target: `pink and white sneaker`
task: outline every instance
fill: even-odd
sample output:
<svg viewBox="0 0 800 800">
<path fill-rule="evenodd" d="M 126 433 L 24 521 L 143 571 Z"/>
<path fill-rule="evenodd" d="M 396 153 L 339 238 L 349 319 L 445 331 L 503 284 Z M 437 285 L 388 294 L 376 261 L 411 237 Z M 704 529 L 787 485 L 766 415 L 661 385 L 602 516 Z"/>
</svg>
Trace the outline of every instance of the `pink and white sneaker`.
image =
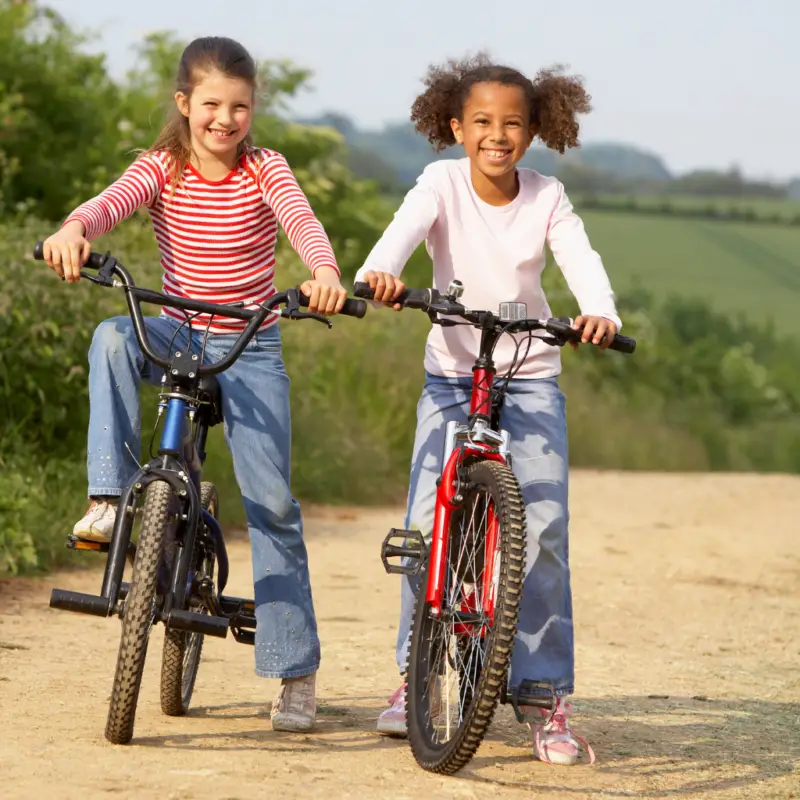
<svg viewBox="0 0 800 800">
<path fill-rule="evenodd" d="M 572 706 L 559 697 L 554 711 L 532 707 L 526 709 L 532 718 L 528 723 L 534 735 L 534 755 L 543 762 L 556 765 L 571 766 L 577 762 L 581 744 L 589 756 L 589 764 L 595 763 L 595 755 L 587 741 L 570 730 L 568 719 L 572 712 Z"/>
<path fill-rule="evenodd" d="M 403 683 L 395 692 L 389 700 L 390 707 L 381 713 L 377 722 L 377 732 L 384 735 L 403 736 L 407 736 L 406 711 L 405 707 L 406 699 L 406 683 Z"/>
</svg>

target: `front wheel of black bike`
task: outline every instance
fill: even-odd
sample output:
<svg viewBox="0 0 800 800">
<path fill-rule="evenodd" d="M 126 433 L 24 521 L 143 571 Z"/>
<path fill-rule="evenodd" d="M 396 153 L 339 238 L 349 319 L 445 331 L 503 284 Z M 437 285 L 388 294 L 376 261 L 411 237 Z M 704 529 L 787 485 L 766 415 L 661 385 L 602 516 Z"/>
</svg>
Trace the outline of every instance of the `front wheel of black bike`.
<svg viewBox="0 0 800 800">
<path fill-rule="evenodd" d="M 174 494 L 170 485 L 162 480 L 151 483 L 147 491 L 129 591 L 124 604 L 121 639 L 105 733 L 106 740 L 114 744 L 128 744 L 132 738 L 136 710 L 151 628 L 156 617 L 159 568 L 162 563 L 163 548 L 169 527 L 174 523 Z"/>
<path fill-rule="evenodd" d="M 163 714 L 173 716 L 182 716 L 188 712 L 199 667 L 204 638 L 203 634 L 167 628 L 165 635 L 161 671 L 160 700 Z M 199 535 L 195 540 L 195 544 L 192 567 L 196 574 L 214 579 L 215 558 L 214 552 L 201 545 Z M 219 499 L 216 487 L 211 482 L 202 482 L 201 487 L 201 506 L 216 519 L 219 514 Z M 211 613 L 211 609 L 202 604 L 192 606 L 190 610 L 196 613 Z"/>
<path fill-rule="evenodd" d="M 492 461 L 480 461 L 467 468 L 463 504 L 451 519 L 446 552 L 445 585 L 441 613 L 433 617 L 425 595 L 427 573 L 423 573 L 412 625 L 407 672 L 406 710 L 409 741 L 416 761 L 426 770 L 447 774 L 455 773 L 472 758 L 488 729 L 505 684 L 518 617 L 525 558 L 525 510 L 518 481 L 507 465 Z"/>
</svg>

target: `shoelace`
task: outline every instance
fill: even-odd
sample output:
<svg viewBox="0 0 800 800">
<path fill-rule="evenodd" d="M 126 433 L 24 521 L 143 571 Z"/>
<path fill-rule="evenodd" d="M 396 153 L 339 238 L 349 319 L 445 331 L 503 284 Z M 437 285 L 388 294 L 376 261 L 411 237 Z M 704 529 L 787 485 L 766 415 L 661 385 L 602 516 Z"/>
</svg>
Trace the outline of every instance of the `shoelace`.
<svg viewBox="0 0 800 800">
<path fill-rule="evenodd" d="M 541 732 L 546 726 L 549 733 L 564 736 L 570 736 L 582 745 L 589 756 L 589 764 L 595 764 L 595 754 L 587 740 L 576 733 L 568 727 L 568 718 L 573 710 L 571 704 L 563 703 L 559 700 L 555 709 L 552 713 L 542 712 L 547 719 L 533 731 L 533 725 L 530 721 L 526 723 L 533 734 L 534 742 L 534 748 L 538 758 L 545 763 L 553 764 L 552 760 L 547 754 L 541 742 Z"/>
</svg>

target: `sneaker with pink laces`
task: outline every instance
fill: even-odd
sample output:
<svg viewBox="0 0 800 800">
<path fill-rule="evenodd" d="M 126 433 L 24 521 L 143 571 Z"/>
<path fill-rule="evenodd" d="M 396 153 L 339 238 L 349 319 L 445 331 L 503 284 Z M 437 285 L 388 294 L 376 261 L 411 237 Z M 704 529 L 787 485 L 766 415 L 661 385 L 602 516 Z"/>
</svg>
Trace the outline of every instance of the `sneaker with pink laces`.
<svg viewBox="0 0 800 800">
<path fill-rule="evenodd" d="M 406 699 L 406 688 L 407 684 L 403 683 L 395 692 L 389 700 L 390 707 L 381 713 L 377 722 L 377 732 L 384 735 L 407 736 L 406 711 L 405 707 Z"/>
<path fill-rule="evenodd" d="M 309 731 L 314 727 L 316 714 L 315 684 L 316 680 L 316 673 L 298 678 L 284 679 L 272 706 L 271 712 L 272 730 L 277 731 Z"/>
<path fill-rule="evenodd" d="M 83 518 L 73 526 L 73 535 L 81 539 L 97 542 L 106 543 L 111 541 L 117 511 L 118 501 L 104 498 L 92 498 L 90 505 Z"/>
<path fill-rule="evenodd" d="M 572 712 L 572 706 L 559 697 L 554 711 L 532 707 L 526 709 L 532 718 L 527 721 L 533 733 L 535 726 L 539 723 L 534 733 L 534 755 L 543 762 L 556 765 L 571 766 L 577 762 L 579 753 L 579 745 L 583 745 L 589 757 L 589 764 L 595 763 L 595 754 L 586 740 L 573 732 L 569 726 L 568 719 Z"/>
</svg>

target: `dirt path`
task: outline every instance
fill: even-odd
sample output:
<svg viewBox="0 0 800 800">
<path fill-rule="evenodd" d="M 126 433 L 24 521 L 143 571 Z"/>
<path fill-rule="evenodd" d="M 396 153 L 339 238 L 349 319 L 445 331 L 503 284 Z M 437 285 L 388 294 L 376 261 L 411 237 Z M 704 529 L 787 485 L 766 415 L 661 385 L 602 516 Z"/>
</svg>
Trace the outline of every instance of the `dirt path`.
<svg viewBox="0 0 800 800">
<path fill-rule="evenodd" d="M 800 480 L 788 477 L 627 475 L 580 473 L 574 476 L 572 546 L 578 651 L 577 728 L 595 745 L 598 764 L 556 769 L 530 760 L 530 743 L 506 707 L 499 710 L 489 738 L 459 778 L 443 778 L 420 771 L 404 742 L 377 737 L 373 723 L 397 683 L 392 660 L 399 579 L 384 575 L 377 553 L 384 531 L 402 520 L 398 511 L 312 510 L 308 516 L 308 538 L 323 651 L 319 691 L 319 730 L 310 736 L 271 732 L 267 706 L 278 683 L 254 677 L 252 649 L 227 640 L 207 640 L 191 713 L 182 720 L 161 716 L 157 698 L 161 627 L 152 641 L 132 747 L 112 747 L 102 737 L 118 636 L 118 623 L 47 608 L 51 586 L 98 592 L 100 577 L 96 570 L 56 574 L 46 579 L 0 582 L 0 795 L 4 798 L 171 798 L 350 797 L 387 798 L 531 796 L 563 798 L 614 797 L 800 798 Z M 232 593 L 249 594 L 250 566 L 245 542 L 231 545 Z"/>
</svg>

